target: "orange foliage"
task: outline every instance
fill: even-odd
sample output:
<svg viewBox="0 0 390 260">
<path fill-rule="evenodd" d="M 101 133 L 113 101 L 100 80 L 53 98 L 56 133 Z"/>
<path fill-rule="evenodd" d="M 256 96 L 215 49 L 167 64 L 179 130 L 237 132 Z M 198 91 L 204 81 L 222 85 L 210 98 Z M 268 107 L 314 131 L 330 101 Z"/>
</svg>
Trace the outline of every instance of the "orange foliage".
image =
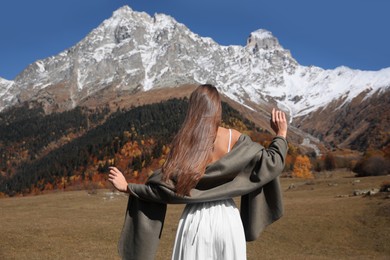
<svg viewBox="0 0 390 260">
<path fill-rule="evenodd" d="M 270 141 L 274 138 L 273 137 L 271 134 L 262 132 L 250 132 L 250 136 L 253 141 L 259 143 L 263 143 L 265 140 Z"/>
<path fill-rule="evenodd" d="M 159 159 L 159 167 L 163 166 L 164 162 L 165 164 L 165 159 L 161 159 L 160 161 Z"/>
<path fill-rule="evenodd" d="M 62 177 L 56 181 L 56 185 L 58 189 L 65 189 L 67 184 L 65 177 Z"/>
<path fill-rule="evenodd" d="M 309 178 L 313 178 L 313 175 L 311 171 L 311 165 L 310 160 L 307 156 L 303 155 L 298 155 L 296 158 L 292 175 L 294 177 L 300 178 L 304 178 L 308 179 Z"/>
<path fill-rule="evenodd" d="M 162 148 L 162 152 L 165 156 L 166 155 L 170 152 L 170 147 L 169 147 L 165 145 L 164 144 Z"/>
<path fill-rule="evenodd" d="M 44 188 L 44 190 L 48 190 L 46 191 L 50 190 L 53 190 L 54 188 L 53 184 L 52 184 L 48 182 L 48 184 L 47 182 Z"/>
<path fill-rule="evenodd" d="M 35 186 L 33 186 L 30 193 L 33 194 L 37 195 L 41 194 L 41 192 L 39 188 Z"/>
<path fill-rule="evenodd" d="M 142 153 L 141 149 L 139 147 L 138 142 L 134 141 L 135 142 L 127 142 L 122 148 L 120 152 L 121 155 L 128 157 L 136 156 L 140 156 Z"/>
<path fill-rule="evenodd" d="M 286 158 L 285 159 L 285 164 L 292 164 L 293 161 L 293 157 L 292 156 L 287 154 Z"/>
<path fill-rule="evenodd" d="M 92 176 L 92 182 L 94 183 L 98 183 L 105 180 L 105 175 L 97 173 L 94 173 Z"/>
</svg>

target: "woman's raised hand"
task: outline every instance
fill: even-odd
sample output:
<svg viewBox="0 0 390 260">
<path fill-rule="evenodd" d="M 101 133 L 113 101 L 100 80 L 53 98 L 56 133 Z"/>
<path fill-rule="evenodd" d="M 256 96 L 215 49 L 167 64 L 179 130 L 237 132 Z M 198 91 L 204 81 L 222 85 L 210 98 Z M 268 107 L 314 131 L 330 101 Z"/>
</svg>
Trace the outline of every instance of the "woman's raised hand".
<svg viewBox="0 0 390 260">
<path fill-rule="evenodd" d="M 282 136 L 282 137 L 286 138 L 288 125 L 287 122 L 285 113 L 283 111 L 277 110 L 273 108 L 272 110 L 271 119 L 271 123 L 270 121 L 271 128 L 275 131 L 277 136 Z"/>
<path fill-rule="evenodd" d="M 109 179 L 108 179 L 117 190 L 121 192 L 128 192 L 128 184 L 124 176 L 121 171 L 120 171 L 115 167 L 109 167 L 110 170 L 109 175 Z"/>
</svg>

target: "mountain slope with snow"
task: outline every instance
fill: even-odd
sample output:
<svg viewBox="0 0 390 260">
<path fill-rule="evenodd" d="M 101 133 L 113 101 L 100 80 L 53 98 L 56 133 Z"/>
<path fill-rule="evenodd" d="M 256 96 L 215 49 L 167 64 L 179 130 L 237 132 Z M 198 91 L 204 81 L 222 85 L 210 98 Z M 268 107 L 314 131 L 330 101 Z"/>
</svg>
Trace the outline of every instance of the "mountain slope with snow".
<svg viewBox="0 0 390 260">
<path fill-rule="evenodd" d="M 19 103 L 34 101 L 42 104 L 47 112 L 71 109 L 90 97 L 102 91 L 109 91 L 120 95 L 124 92 L 131 93 L 194 83 L 214 83 L 223 94 L 240 103 L 255 110 L 264 105 L 275 102 L 289 113 L 291 118 L 301 118 L 320 109 L 325 109 L 330 103 L 341 100 L 339 108 L 363 93 L 367 99 L 374 93 L 387 92 L 390 88 L 390 67 L 379 71 L 363 71 L 340 67 L 333 70 L 326 70 L 313 66 L 308 67 L 299 65 L 288 50 L 284 49 L 270 31 L 260 29 L 251 33 L 247 40 L 246 46 L 221 46 L 209 38 L 202 37 L 190 31 L 186 26 L 163 14 L 156 14 L 152 17 L 143 12 L 135 12 L 127 5 L 113 12 L 113 16 L 105 21 L 74 46 L 54 56 L 34 62 L 23 71 L 12 81 L 0 80 L 0 111 Z"/>
<path fill-rule="evenodd" d="M 111 18 L 106 20 L 76 45 L 56 56 L 35 62 L 17 76 L 13 83 L 0 82 L 2 93 L 2 103 L 0 109 L 15 104 L 16 100 L 24 101 L 36 98 L 37 93 L 43 93 L 57 86 L 67 89 L 67 103 L 66 107 L 70 108 L 75 106 L 83 99 L 101 89 L 111 86 L 123 90 L 141 90 L 145 91 L 155 88 L 173 86 L 186 83 L 213 83 L 229 97 L 244 104 L 247 98 L 256 103 L 267 101 L 271 98 L 276 98 L 281 105 L 289 109 L 292 117 L 304 115 L 326 105 L 334 99 L 344 98 L 346 103 L 360 93 L 367 90 L 374 92 L 380 89 L 387 89 L 390 85 L 390 68 L 375 72 L 354 70 L 344 67 L 340 67 L 333 70 L 324 70 L 318 67 L 307 67 L 299 65 L 292 57 L 289 51 L 284 49 L 270 32 L 260 29 L 250 34 L 246 46 L 220 46 L 211 39 L 202 37 L 193 33 L 187 28 L 170 17 L 162 14 L 151 17 L 147 14 L 133 11 L 127 5 L 115 11 Z"/>
</svg>

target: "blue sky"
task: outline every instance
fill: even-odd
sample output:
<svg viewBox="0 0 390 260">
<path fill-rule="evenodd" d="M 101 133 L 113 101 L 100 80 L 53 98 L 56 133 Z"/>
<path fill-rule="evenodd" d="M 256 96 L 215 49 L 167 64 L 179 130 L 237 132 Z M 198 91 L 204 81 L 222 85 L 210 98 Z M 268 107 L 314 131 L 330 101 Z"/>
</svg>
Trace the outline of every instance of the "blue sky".
<svg viewBox="0 0 390 260">
<path fill-rule="evenodd" d="M 302 65 L 314 65 L 327 69 L 331 69 L 343 65 L 354 69 L 369 70 L 379 70 L 390 66 L 390 1 L 385 0 L 241 0 L 99 0 L 14 0 L 0 2 L 0 77 L 11 80 L 32 62 L 54 55 L 74 45 L 102 22 L 112 16 L 112 12 L 124 5 L 129 5 L 134 11 L 144 11 L 150 14 L 159 13 L 168 14 L 197 34 L 213 38 L 220 45 L 245 45 L 247 37 L 251 32 L 261 28 L 269 30 L 276 36 L 283 47 L 290 50 L 294 58 Z"/>
</svg>

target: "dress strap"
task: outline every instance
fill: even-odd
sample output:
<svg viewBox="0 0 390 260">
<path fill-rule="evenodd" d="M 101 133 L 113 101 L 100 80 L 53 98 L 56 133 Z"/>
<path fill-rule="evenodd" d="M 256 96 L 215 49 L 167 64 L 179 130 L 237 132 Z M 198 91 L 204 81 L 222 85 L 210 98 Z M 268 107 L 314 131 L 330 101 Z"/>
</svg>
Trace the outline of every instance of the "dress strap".
<svg viewBox="0 0 390 260">
<path fill-rule="evenodd" d="M 230 134 L 229 138 L 228 151 L 229 152 L 230 152 L 231 142 L 232 135 L 232 131 L 233 130 L 229 129 L 229 136 Z"/>
</svg>

